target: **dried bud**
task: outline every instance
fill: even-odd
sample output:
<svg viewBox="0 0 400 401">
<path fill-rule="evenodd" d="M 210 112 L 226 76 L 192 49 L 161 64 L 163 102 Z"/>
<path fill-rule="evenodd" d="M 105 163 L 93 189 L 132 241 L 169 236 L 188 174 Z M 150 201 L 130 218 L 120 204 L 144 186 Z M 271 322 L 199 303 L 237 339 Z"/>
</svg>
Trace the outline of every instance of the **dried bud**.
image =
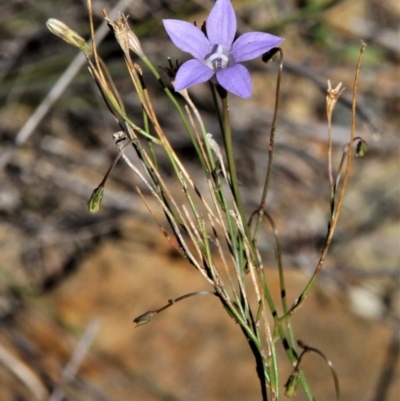
<svg viewBox="0 0 400 401">
<path fill-rule="evenodd" d="M 141 58 L 145 57 L 145 56 L 138 38 L 133 32 L 130 28 L 127 21 L 129 17 L 119 12 L 118 18 L 115 22 L 111 21 L 106 14 L 104 10 L 105 19 L 113 31 L 117 41 L 125 55 L 127 59 L 130 59 L 129 53 L 129 49 L 131 50 Z"/>
<path fill-rule="evenodd" d="M 328 87 L 327 91 L 328 93 L 326 99 L 326 106 L 328 115 L 331 116 L 333 112 L 334 108 L 339 97 L 344 90 L 346 88 L 341 88 L 342 84 L 341 82 L 338 84 L 336 88 L 332 89 L 330 80 L 328 80 Z"/>
<path fill-rule="evenodd" d="M 129 29 L 128 34 L 129 44 L 129 48 L 136 54 L 141 58 L 145 57 L 145 55 L 142 49 L 140 42 L 138 38 L 134 33 L 134 32 Z"/>
<path fill-rule="evenodd" d="M 103 186 L 99 186 L 94 190 L 88 203 L 88 207 L 90 214 L 94 214 L 98 212 L 101 206 L 102 201 L 104 192 L 104 188 Z"/>
<path fill-rule="evenodd" d="M 59 37 L 66 42 L 78 48 L 84 52 L 88 53 L 92 53 L 92 48 L 86 43 L 85 39 L 81 37 L 78 33 L 71 29 L 64 23 L 54 18 L 50 18 L 46 23 L 47 28 L 55 35 Z"/>
</svg>

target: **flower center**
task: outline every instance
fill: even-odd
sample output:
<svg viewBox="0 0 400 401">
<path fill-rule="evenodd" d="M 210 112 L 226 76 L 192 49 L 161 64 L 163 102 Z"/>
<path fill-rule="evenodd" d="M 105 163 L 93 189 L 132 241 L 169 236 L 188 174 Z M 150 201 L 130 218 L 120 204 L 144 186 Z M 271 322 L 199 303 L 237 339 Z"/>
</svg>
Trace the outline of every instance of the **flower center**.
<svg viewBox="0 0 400 401">
<path fill-rule="evenodd" d="M 217 72 L 222 69 L 226 68 L 231 65 L 230 50 L 225 49 L 222 45 L 214 45 L 210 54 L 206 57 L 204 61 L 207 66 L 211 69 Z"/>
</svg>

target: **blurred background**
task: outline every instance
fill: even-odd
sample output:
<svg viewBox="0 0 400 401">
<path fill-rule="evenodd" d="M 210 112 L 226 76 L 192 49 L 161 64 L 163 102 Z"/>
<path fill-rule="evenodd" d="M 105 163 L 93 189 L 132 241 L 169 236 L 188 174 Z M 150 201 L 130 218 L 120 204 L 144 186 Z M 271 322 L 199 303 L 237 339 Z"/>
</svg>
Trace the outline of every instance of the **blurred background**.
<svg viewBox="0 0 400 401">
<path fill-rule="evenodd" d="M 191 298 L 168 309 L 150 324 L 134 329 L 133 318 L 190 291 L 210 290 L 206 282 L 171 249 L 134 190 L 141 183 L 121 161 L 107 184 L 103 207 L 94 217 L 87 212 L 87 201 L 118 152 L 111 135 L 118 130 L 84 64 L 74 77 L 68 70 L 78 52 L 45 29 L 48 17 L 60 19 L 87 39 L 90 33 L 85 2 L 78 0 L 60 1 L 2 0 L 0 4 L 0 384 L 0 400 L 34 400 L 65 400 L 234 401 L 260 399 L 253 357 L 240 331 L 213 297 Z M 351 97 L 361 38 L 368 44 L 362 67 L 358 96 L 357 134 L 370 144 L 367 156 L 355 160 L 333 245 L 319 280 L 303 307 L 293 316 L 296 337 L 325 353 L 335 366 L 342 388 L 343 401 L 399 401 L 399 366 L 400 164 L 399 155 L 400 76 L 400 3 L 395 0 L 234 0 L 240 34 L 256 29 L 284 37 L 285 62 L 273 179 L 267 207 L 277 223 L 283 248 L 289 300 L 294 301 L 315 269 L 329 216 L 325 99 L 328 78 L 334 87 L 341 81 L 346 89 L 336 109 L 333 124 L 334 162 L 337 167 L 349 134 Z M 231 97 L 235 149 L 246 206 L 250 214 L 258 204 L 267 163 L 268 137 L 274 105 L 277 62 L 267 65 L 258 60 L 246 64 L 252 73 L 253 97 L 248 101 Z M 156 66 L 167 66 L 167 57 L 183 61 L 189 58 L 173 46 L 161 25 L 164 17 L 203 22 L 214 2 L 203 0 L 137 0 L 127 1 L 92 0 L 96 27 L 102 24 L 102 9 L 125 12 L 147 55 Z M 186 134 L 157 82 L 145 71 L 146 83 L 163 127 L 200 186 L 203 180 Z M 141 110 L 113 34 L 107 34 L 98 49 L 107 63 L 133 121 L 140 121 Z M 303 366 L 317 400 L 335 400 L 335 390 L 328 367 L 318 356 L 308 355 Z M 219 140 L 211 97 L 205 84 L 190 91 L 211 133 Z M 279 291 L 272 234 L 266 229 L 259 243 L 271 287 Z M 292 370 L 281 353 L 282 385 Z M 54 104 L 48 103 L 59 79 L 64 86 Z M 296 399 L 306 399 L 300 389 Z"/>
</svg>

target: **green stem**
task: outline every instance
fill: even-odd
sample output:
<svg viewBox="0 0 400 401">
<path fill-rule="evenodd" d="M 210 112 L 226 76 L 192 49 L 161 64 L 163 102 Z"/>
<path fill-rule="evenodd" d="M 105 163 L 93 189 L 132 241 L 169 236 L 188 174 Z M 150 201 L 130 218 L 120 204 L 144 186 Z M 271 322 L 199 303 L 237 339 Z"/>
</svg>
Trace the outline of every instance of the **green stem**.
<svg viewBox="0 0 400 401">
<path fill-rule="evenodd" d="M 230 178 L 230 184 L 233 194 L 235 201 L 243 221 L 244 225 L 246 225 L 246 220 L 244 217 L 244 211 L 243 204 L 239 190 L 236 168 L 233 151 L 232 138 L 231 125 L 230 120 L 229 105 L 227 96 L 222 98 L 223 124 L 223 135 L 224 145 L 226 153 Z"/>
<path fill-rule="evenodd" d="M 244 207 L 239 189 L 236 168 L 233 151 L 232 136 L 228 101 L 227 96 L 221 96 L 222 104 L 222 113 L 223 129 L 222 133 L 226 155 L 227 157 L 228 167 L 230 178 L 230 187 L 237 207 L 244 231 L 244 233 L 251 248 L 251 253 L 254 257 L 252 262 L 259 268 L 259 261 L 257 257 L 257 252 L 244 211 Z M 244 273 L 247 262 L 241 257 L 239 264 Z M 243 256 L 243 249 L 239 249 L 239 255 Z M 238 245 L 242 245 L 241 240 Z"/>
</svg>

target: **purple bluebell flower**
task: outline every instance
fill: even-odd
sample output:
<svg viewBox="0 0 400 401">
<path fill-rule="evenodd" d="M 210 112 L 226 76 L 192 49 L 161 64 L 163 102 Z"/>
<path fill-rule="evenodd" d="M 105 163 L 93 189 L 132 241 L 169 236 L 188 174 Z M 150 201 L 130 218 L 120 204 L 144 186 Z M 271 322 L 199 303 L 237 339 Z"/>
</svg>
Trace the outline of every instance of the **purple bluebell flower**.
<svg viewBox="0 0 400 401">
<path fill-rule="evenodd" d="M 174 44 L 183 51 L 191 54 L 194 58 L 182 64 L 177 72 L 174 85 L 176 92 L 210 80 L 221 85 L 226 90 L 240 97 L 248 99 L 251 95 L 251 80 L 249 70 L 239 63 L 256 58 L 280 44 L 285 39 L 267 33 L 257 32 L 245 33 L 234 41 L 237 25 L 236 16 L 230 0 L 217 0 L 206 21 L 206 28 L 207 36 L 196 26 L 184 21 L 169 19 L 163 20 L 164 27 Z"/>
</svg>

